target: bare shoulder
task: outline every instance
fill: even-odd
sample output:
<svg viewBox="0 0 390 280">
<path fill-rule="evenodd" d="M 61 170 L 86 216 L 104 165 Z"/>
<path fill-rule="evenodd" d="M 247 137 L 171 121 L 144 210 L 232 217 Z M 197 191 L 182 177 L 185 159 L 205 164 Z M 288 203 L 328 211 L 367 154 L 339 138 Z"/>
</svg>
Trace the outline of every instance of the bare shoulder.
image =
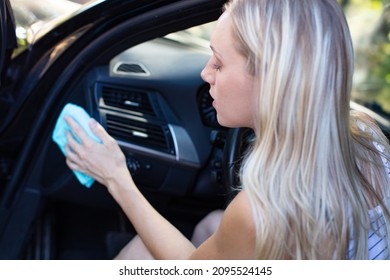
<svg viewBox="0 0 390 280">
<path fill-rule="evenodd" d="M 249 200 L 245 191 L 241 191 L 232 201 L 227 208 L 224 213 L 219 227 L 215 233 L 195 251 L 191 258 L 198 259 L 252 259 L 254 256 L 256 232 L 250 204 Z"/>
</svg>

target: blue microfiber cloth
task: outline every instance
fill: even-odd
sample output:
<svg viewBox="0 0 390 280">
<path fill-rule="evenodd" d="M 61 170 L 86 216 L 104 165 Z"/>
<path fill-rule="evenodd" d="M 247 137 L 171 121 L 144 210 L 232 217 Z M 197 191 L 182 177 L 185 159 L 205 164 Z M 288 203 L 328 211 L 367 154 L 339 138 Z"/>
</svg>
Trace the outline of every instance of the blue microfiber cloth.
<svg viewBox="0 0 390 280">
<path fill-rule="evenodd" d="M 67 143 L 66 131 L 70 131 L 76 140 L 80 143 L 80 141 L 74 134 L 69 126 L 64 119 L 65 116 L 72 116 L 75 120 L 94 141 L 101 143 L 101 141 L 92 131 L 89 126 L 89 122 L 90 118 L 89 114 L 81 107 L 71 103 L 67 103 L 61 112 L 58 118 L 52 135 L 52 139 L 59 147 L 65 156 L 65 147 Z M 94 182 L 93 178 L 83 173 L 77 171 L 73 171 L 80 183 L 89 188 Z"/>
</svg>

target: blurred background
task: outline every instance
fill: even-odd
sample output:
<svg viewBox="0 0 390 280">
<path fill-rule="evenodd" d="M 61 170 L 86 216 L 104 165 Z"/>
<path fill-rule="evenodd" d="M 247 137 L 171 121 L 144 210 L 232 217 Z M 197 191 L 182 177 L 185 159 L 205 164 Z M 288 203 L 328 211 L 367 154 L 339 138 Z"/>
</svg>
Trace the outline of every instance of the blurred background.
<svg viewBox="0 0 390 280">
<path fill-rule="evenodd" d="M 390 4 L 390 0 L 338 0 L 345 12 L 350 28 L 354 43 L 356 59 L 353 93 L 352 91 L 352 98 L 355 102 L 365 106 L 379 114 L 385 119 L 390 121 Z M 95 1 L 87 0 L 10 0 L 14 12 L 16 24 L 16 31 L 19 45 L 21 49 L 25 48 L 35 39 L 38 32 L 45 27 L 52 26 L 71 16 L 86 3 Z M 14 53 L 17 54 L 19 50 Z"/>
<path fill-rule="evenodd" d="M 91 0 L 70 0 L 73 2 L 81 4 L 84 4 L 90 1 Z"/>
<path fill-rule="evenodd" d="M 390 20 L 390 0 L 345 0 L 339 2 L 344 8 L 354 42 L 355 54 L 356 58 L 354 80 L 354 88 L 352 94 L 352 100 L 367 107 L 389 120 L 390 120 Z"/>
</svg>

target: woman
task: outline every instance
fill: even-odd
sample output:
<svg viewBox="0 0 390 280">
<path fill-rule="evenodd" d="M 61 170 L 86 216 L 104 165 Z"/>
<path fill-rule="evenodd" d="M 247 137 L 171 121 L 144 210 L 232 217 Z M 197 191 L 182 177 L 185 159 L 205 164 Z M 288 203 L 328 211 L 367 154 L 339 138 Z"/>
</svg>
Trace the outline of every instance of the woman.
<svg viewBox="0 0 390 280">
<path fill-rule="evenodd" d="M 234 0 L 225 5 L 225 11 L 218 21 L 211 40 L 213 55 L 200 75 L 209 84 L 219 124 L 229 127 L 251 127 L 255 132 L 256 137 L 243 165 L 241 175 L 242 189 L 227 208 L 215 233 L 197 248 L 150 206 L 135 185 L 127 169 L 124 156 L 116 143 L 95 120 L 91 120 L 91 128 L 104 144 L 98 144 L 89 139 L 70 117 L 66 119 L 83 144 L 79 144 L 68 134 L 67 163 L 70 168 L 90 175 L 105 185 L 130 219 L 139 236 L 122 250 L 121 255 L 129 257 L 138 252 L 132 245 L 143 246 L 157 259 L 290 259 L 388 259 L 390 245 L 389 184 L 387 154 L 389 147 L 387 140 L 375 123 L 366 116 L 349 110 L 353 65 L 353 51 L 349 31 L 342 11 L 335 0 Z M 160 235 L 154 234 L 157 228 Z"/>
</svg>

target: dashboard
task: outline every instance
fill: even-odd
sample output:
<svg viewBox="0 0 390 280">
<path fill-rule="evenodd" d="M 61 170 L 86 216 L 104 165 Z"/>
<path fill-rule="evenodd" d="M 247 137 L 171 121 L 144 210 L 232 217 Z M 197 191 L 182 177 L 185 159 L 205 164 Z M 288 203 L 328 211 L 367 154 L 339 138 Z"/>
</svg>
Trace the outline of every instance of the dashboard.
<svg viewBox="0 0 390 280">
<path fill-rule="evenodd" d="M 210 53 L 208 47 L 185 43 L 164 37 L 155 39 L 130 48 L 112 58 L 107 65 L 99 65 L 90 70 L 72 92 L 69 101 L 85 107 L 88 112 L 102 124 L 110 135 L 118 142 L 126 157 L 128 167 L 137 185 L 141 190 L 180 197 L 187 196 L 201 198 L 210 198 L 225 192 L 222 181 L 222 163 L 224 140 L 226 129 L 218 125 L 215 112 L 209 92 L 209 85 L 201 79 L 200 73 L 210 57 Z M 67 169 L 67 181 L 50 193 L 70 200 L 82 200 L 79 194 L 71 194 L 69 184 L 75 184 L 74 178 L 68 179 L 71 174 Z M 46 179 L 49 185 L 53 185 L 52 181 Z M 56 162 L 53 158 L 46 162 Z M 94 203 L 89 194 L 89 202 Z M 57 161 L 63 161 L 63 157 Z"/>
</svg>

